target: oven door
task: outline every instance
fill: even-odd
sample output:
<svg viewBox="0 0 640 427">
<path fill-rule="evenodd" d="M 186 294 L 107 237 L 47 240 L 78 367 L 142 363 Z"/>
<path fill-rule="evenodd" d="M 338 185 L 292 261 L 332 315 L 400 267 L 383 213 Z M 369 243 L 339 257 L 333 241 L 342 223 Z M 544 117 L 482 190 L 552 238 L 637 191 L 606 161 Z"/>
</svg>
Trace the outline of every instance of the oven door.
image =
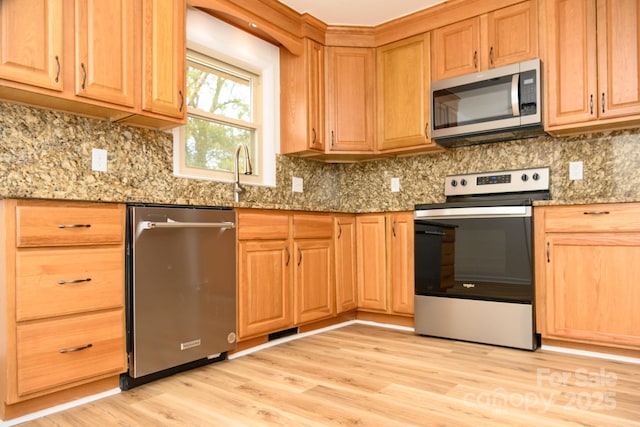
<svg viewBox="0 0 640 427">
<path fill-rule="evenodd" d="M 488 207 L 443 208 L 430 210 L 415 211 L 415 295 L 423 295 L 532 304 L 533 298 L 532 228 L 531 206 L 494 206 Z"/>
</svg>

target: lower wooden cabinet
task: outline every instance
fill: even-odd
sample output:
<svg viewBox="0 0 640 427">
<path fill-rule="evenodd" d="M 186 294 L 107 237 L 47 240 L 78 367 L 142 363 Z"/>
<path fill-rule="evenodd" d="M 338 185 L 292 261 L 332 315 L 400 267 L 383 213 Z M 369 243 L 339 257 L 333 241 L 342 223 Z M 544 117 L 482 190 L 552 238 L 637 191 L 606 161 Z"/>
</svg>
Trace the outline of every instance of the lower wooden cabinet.
<svg viewBox="0 0 640 427">
<path fill-rule="evenodd" d="M 294 326 L 330 317 L 335 314 L 335 303 L 333 253 L 333 222 L 331 214 L 300 213 L 296 212 L 240 210 L 238 214 L 238 334 L 240 340 L 280 331 Z"/>
<path fill-rule="evenodd" d="M 293 246 L 295 251 L 294 276 L 294 318 L 296 324 L 300 324 L 331 317 L 335 314 L 335 287 L 333 253 L 333 220 L 331 214 L 313 213 L 294 213 L 292 217 L 292 230 Z"/>
<path fill-rule="evenodd" d="M 335 270 L 336 312 L 338 314 L 356 309 L 358 304 L 357 293 L 356 268 L 356 215 L 336 215 L 334 218 L 334 248 Z"/>
<path fill-rule="evenodd" d="M 537 328 L 543 339 L 559 340 L 625 348 L 640 349 L 640 288 L 637 283 L 640 276 L 640 204 L 622 204 L 539 207 L 535 208 L 536 280 L 536 302 Z"/>
<path fill-rule="evenodd" d="M 413 313 L 414 283 L 413 250 L 414 239 L 413 212 L 405 212 L 374 214 L 337 214 L 248 209 L 238 209 L 238 333 L 239 341 L 260 337 L 297 326 L 332 318 L 339 314 L 358 310 L 411 317 Z"/>
<path fill-rule="evenodd" d="M 289 328 L 293 325 L 291 293 L 291 251 L 288 238 L 275 240 L 257 240 L 239 241 L 238 250 L 238 335 L 239 339 L 263 334 Z M 240 214 L 240 227 L 242 227 L 242 214 Z"/>
<path fill-rule="evenodd" d="M 414 280 L 414 247 L 413 211 L 382 214 L 364 214 L 356 217 L 357 257 L 358 308 L 361 310 L 413 316 Z"/>
<path fill-rule="evenodd" d="M 0 369 L 7 374 L 0 376 L 1 418 L 7 419 L 110 388 L 117 387 L 119 374 L 126 370 L 124 307 L 124 248 L 125 206 L 118 204 L 32 200 L 1 200 L 0 205 L 0 222 L 4 231 L 0 234 L 0 244 L 3 250 L 0 260 L 0 287 L 2 294 L 0 309 L 2 336 L 0 346 Z"/>
</svg>

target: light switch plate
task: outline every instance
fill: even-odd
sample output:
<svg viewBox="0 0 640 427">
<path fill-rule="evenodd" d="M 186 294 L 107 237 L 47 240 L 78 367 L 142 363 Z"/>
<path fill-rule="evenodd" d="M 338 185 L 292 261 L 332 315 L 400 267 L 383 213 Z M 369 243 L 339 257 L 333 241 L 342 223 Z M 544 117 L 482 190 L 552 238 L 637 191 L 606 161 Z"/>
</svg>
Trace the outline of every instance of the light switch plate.
<svg viewBox="0 0 640 427">
<path fill-rule="evenodd" d="M 392 178 L 391 179 L 391 192 L 399 192 L 400 190 L 400 178 L 394 177 Z"/>
<path fill-rule="evenodd" d="M 92 150 L 92 171 L 105 172 L 107 171 L 108 155 L 107 150 L 94 148 Z"/>
<path fill-rule="evenodd" d="M 580 161 L 569 162 L 569 179 L 572 180 L 582 180 L 583 178 L 583 163 L 584 162 Z"/>
<path fill-rule="evenodd" d="M 293 177 L 292 180 L 292 192 L 304 193 L 303 192 L 303 178 L 297 177 Z"/>
</svg>

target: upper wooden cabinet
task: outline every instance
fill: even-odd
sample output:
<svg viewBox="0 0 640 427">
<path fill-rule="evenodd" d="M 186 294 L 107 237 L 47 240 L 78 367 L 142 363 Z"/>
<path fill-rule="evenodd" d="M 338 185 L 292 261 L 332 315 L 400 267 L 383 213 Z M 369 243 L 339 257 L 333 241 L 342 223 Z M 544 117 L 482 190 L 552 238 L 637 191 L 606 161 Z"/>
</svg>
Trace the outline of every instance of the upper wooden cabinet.
<svg viewBox="0 0 640 427">
<path fill-rule="evenodd" d="M 185 59 L 186 55 L 185 12 L 185 1 L 163 0 L 143 0 L 142 41 L 142 110 L 183 119 L 186 113 L 185 102 Z"/>
<path fill-rule="evenodd" d="M 307 152 L 314 154 L 323 153 L 325 148 L 325 80 L 325 71 L 324 46 L 310 39 L 304 39 L 304 54 L 297 56 L 284 49 L 280 49 L 281 103 L 281 153 L 286 154 L 299 154 Z"/>
<path fill-rule="evenodd" d="M 135 102 L 134 93 L 134 50 L 136 43 L 134 32 L 137 11 L 134 2 L 129 0 L 118 0 L 106 2 L 99 0 L 75 0 L 75 68 L 76 66 L 75 91 L 77 95 L 126 106 L 133 107 Z"/>
<path fill-rule="evenodd" d="M 136 125 L 160 128 L 172 127 L 185 122 L 183 105 L 185 62 L 185 0 L 118 0 L 106 2 L 97 0 L 31 0 L 25 1 L 9 0 L 0 2 L 0 98 L 50 108 Z"/>
<path fill-rule="evenodd" d="M 545 130 L 553 134 L 573 133 L 590 129 L 613 129 L 640 123 L 640 56 L 637 51 L 640 40 L 640 0 L 560 0 L 546 2 L 545 11 L 547 20 L 546 31 L 547 41 L 545 75 L 547 117 Z"/>
<path fill-rule="evenodd" d="M 538 9 L 536 0 L 530 0 L 490 12 L 483 15 L 464 20 L 433 30 L 432 61 L 433 81 L 444 79 L 535 58 L 538 56 Z"/>
<path fill-rule="evenodd" d="M 63 25 L 62 0 L 3 0 L 0 5 L 0 79 L 5 79 L 30 85 L 55 90 L 63 90 L 63 80 L 61 75 L 63 63 Z"/>
<path fill-rule="evenodd" d="M 338 47 L 327 47 L 327 120 L 328 152 L 346 151 L 371 152 L 374 148 L 374 48 Z"/>
<path fill-rule="evenodd" d="M 427 132 L 430 113 L 429 102 L 430 72 L 430 35 L 426 33 L 379 47 L 376 52 L 376 72 L 377 126 L 378 130 L 377 149 L 383 152 L 392 151 L 422 150 L 437 147 L 430 139 Z"/>
</svg>

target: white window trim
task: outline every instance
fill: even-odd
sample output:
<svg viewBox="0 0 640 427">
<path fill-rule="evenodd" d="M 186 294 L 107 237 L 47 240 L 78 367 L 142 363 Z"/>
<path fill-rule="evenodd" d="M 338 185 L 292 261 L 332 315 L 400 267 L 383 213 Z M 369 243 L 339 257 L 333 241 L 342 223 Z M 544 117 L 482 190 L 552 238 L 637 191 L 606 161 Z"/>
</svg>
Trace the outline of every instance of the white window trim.
<svg viewBox="0 0 640 427">
<path fill-rule="evenodd" d="M 212 17 L 203 12 L 190 7 L 187 10 L 187 47 L 220 60 L 255 72 L 261 76 L 262 128 L 261 134 L 260 176 L 250 176 L 242 175 L 241 182 L 255 185 L 276 186 L 276 155 L 279 151 L 280 132 L 279 71 L 279 49 L 273 45 Z M 184 151 L 182 144 L 184 137 L 184 126 L 174 129 L 174 175 L 179 177 L 201 179 L 222 182 L 233 182 L 233 173 L 228 174 L 228 178 L 212 178 L 191 175 L 181 172 L 179 150 Z"/>
</svg>

